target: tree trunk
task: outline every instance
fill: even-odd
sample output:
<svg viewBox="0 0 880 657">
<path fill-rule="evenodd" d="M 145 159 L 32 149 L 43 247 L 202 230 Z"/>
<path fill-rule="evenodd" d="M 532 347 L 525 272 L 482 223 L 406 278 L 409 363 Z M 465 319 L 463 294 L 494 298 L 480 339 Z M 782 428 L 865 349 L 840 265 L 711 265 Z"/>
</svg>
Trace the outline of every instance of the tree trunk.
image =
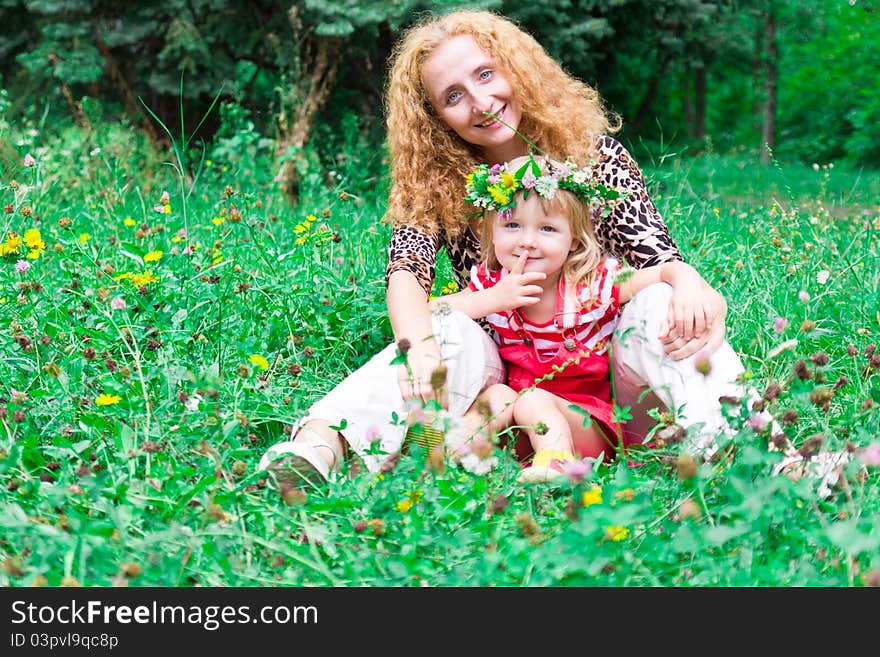
<svg viewBox="0 0 880 657">
<path fill-rule="evenodd" d="M 316 119 L 326 103 L 334 84 L 341 56 L 342 40 L 333 38 L 306 38 L 302 50 L 301 77 L 292 95 L 294 105 L 291 120 L 282 119 L 279 140 L 279 153 L 283 156 L 293 153 L 291 157 L 283 162 L 279 175 L 282 189 L 291 201 L 295 202 L 298 196 L 301 179 L 300 169 L 306 162 L 303 153 Z"/>
<path fill-rule="evenodd" d="M 656 96 L 660 83 L 664 76 L 670 60 L 670 54 L 664 53 L 654 76 L 650 81 L 648 88 L 640 104 L 635 117 L 630 126 L 631 135 L 637 135 L 644 121 L 648 118 L 651 107 Z"/>
<path fill-rule="evenodd" d="M 762 86 L 763 72 L 762 57 L 764 48 L 764 38 L 763 25 L 759 24 L 755 30 L 754 45 L 752 63 L 753 100 L 752 107 L 752 128 L 755 133 L 761 131 L 761 95 L 759 92 Z M 756 18 L 756 25 L 758 23 L 757 16 Z"/>
<path fill-rule="evenodd" d="M 769 164 L 772 153 L 775 148 L 775 130 L 777 91 L 777 64 L 776 21 L 775 10 L 771 4 L 766 12 L 764 21 L 766 48 L 765 83 L 765 93 L 763 113 L 763 122 L 761 152 L 761 162 L 764 166 Z"/>
<path fill-rule="evenodd" d="M 706 136 L 705 120 L 706 118 L 706 98 L 707 94 L 706 83 L 706 69 L 705 65 L 701 65 L 695 70 L 694 137 L 699 141 L 703 141 Z"/>
<path fill-rule="evenodd" d="M 104 41 L 96 23 L 93 29 L 93 36 L 95 44 L 105 63 L 105 69 L 121 97 L 124 105 L 132 120 L 140 122 L 151 143 L 155 145 L 159 143 L 159 136 L 151 121 L 145 115 L 137 103 L 133 92 L 117 62 Z"/>
<path fill-rule="evenodd" d="M 683 90 L 685 118 L 688 138 L 695 139 L 696 129 L 695 104 L 691 88 L 691 78 L 692 69 L 688 66 L 685 72 Z"/>
</svg>

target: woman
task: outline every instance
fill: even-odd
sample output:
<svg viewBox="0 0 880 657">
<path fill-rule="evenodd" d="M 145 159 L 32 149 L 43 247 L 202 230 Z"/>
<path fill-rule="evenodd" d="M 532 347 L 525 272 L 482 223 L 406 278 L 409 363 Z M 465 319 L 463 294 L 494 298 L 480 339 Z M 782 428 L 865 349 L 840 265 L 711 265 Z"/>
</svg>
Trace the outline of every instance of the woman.
<svg viewBox="0 0 880 657">
<path fill-rule="evenodd" d="M 393 53 L 386 101 L 392 180 L 387 217 L 393 224 L 387 271 L 387 305 L 397 346 L 406 353 L 406 363 L 390 366 L 398 351 L 392 344 L 314 405 L 294 429 L 293 439 L 271 447 L 259 465 L 272 468 L 278 478 L 293 484 L 327 474 L 341 464 L 347 446 L 363 457 L 370 470 L 378 468 L 384 455 L 400 449 L 412 401 L 438 400 L 455 417 L 464 413 L 482 389 L 505 380 L 495 344 L 475 322 L 446 308 L 432 314 L 428 306 L 437 252 L 445 246 L 460 286 L 466 286 L 471 268 L 480 261 L 476 221 L 462 200 L 465 175 L 478 164 L 504 162 L 528 153 L 530 142 L 553 157 L 591 164 L 598 181 L 625 192 L 623 199 L 598 225 L 597 236 L 606 252 L 637 268 L 683 259 L 647 192 L 640 170 L 625 148 L 611 137 L 620 121 L 606 113 L 596 91 L 566 73 L 533 38 L 505 18 L 484 11 L 462 11 L 426 21 L 408 30 Z M 635 296 L 621 317 L 613 348 L 615 398 L 619 407 L 631 406 L 634 418 L 625 425 L 626 441 L 640 441 L 653 423 L 645 411 L 656 406 L 672 408 L 681 424 L 703 426 L 704 445 L 724 426 L 718 396 L 743 392 L 732 383 L 743 368 L 729 346 L 715 354 L 724 341 L 726 302 L 696 273 L 673 289 L 655 285 Z M 697 352 L 712 356 L 712 386 L 696 371 L 693 361 Z"/>
</svg>

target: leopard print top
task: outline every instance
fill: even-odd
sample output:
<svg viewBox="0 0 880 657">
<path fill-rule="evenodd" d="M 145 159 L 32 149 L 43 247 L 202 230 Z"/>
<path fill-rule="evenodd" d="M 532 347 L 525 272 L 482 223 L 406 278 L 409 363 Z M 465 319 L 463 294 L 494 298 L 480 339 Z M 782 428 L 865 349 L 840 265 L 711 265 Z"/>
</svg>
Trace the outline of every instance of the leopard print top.
<svg viewBox="0 0 880 657">
<path fill-rule="evenodd" d="M 606 254 L 623 260 L 636 269 L 675 260 L 683 260 L 648 192 L 639 167 L 625 147 L 612 137 L 602 136 L 598 144 L 597 178 L 607 186 L 627 191 L 624 201 L 613 207 L 612 214 L 596 224 L 597 237 Z M 410 271 L 429 295 L 434 281 L 436 256 L 441 246 L 446 248 L 460 288 L 468 285 L 471 267 L 480 263 L 479 240 L 469 226 L 456 240 L 450 240 L 443 229 L 436 235 L 428 234 L 417 226 L 398 224 L 393 229 L 389 247 L 386 280 L 394 272 L 400 270 Z"/>
</svg>

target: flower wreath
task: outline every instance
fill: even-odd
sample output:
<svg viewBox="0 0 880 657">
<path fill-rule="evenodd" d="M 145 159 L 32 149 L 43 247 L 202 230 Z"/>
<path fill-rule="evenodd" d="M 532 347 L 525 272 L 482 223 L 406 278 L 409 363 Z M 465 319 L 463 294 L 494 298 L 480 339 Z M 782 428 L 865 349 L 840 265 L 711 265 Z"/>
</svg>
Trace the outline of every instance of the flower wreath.
<svg viewBox="0 0 880 657">
<path fill-rule="evenodd" d="M 610 188 L 596 180 L 593 170 L 593 161 L 588 167 L 580 168 L 571 160 L 561 163 L 545 157 L 541 158 L 547 170 L 546 174 L 531 152 L 528 161 L 515 171 L 511 172 L 507 163 L 491 165 L 481 164 L 467 176 L 465 201 L 483 210 L 496 211 L 507 215 L 516 207 L 515 194 L 521 190 L 525 199 L 533 189 L 540 197 L 549 200 L 553 199 L 558 188 L 570 191 L 590 207 L 591 211 L 604 217 L 611 213 L 610 205 L 621 198 L 625 192 Z"/>
</svg>

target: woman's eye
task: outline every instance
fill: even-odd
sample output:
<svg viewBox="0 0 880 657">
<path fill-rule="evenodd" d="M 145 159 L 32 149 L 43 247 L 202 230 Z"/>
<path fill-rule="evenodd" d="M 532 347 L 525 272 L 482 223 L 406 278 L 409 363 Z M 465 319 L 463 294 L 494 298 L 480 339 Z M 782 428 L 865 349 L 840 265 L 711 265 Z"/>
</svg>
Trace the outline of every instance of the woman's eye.
<svg viewBox="0 0 880 657">
<path fill-rule="evenodd" d="M 487 69 L 480 72 L 479 77 L 481 80 L 485 80 L 490 78 L 492 75 L 492 70 L 488 69 Z"/>
<path fill-rule="evenodd" d="M 462 93 L 463 92 L 457 91 L 453 91 L 448 95 L 447 100 L 447 104 L 450 104 L 455 102 L 461 97 Z"/>
</svg>

